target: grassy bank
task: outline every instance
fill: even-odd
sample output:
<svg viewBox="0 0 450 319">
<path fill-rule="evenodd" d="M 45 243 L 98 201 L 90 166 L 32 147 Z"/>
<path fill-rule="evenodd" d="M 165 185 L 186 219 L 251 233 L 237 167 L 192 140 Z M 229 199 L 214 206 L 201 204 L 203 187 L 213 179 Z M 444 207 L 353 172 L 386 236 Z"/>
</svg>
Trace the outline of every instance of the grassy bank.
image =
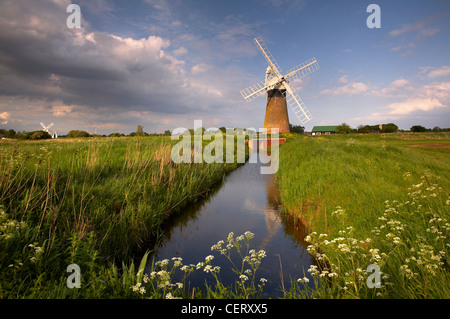
<svg viewBox="0 0 450 319">
<path fill-rule="evenodd" d="M 450 184 L 450 136 L 446 134 L 388 134 L 384 135 L 350 135 L 291 138 L 280 150 L 280 167 L 277 177 L 284 209 L 300 222 L 306 223 L 312 232 L 307 239 L 311 244 L 309 250 L 317 259 L 318 267 L 314 266 L 300 276 L 299 283 L 294 283 L 289 292 L 289 297 L 350 298 L 368 298 L 379 297 L 402 298 L 450 298 L 449 250 L 450 208 L 449 188 Z M 369 288 L 366 282 L 377 279 L 366 268 L 372 264 L 380 267 L 380 288 Z M 321 282 L 316 290 L 303 289 L 306 282 L 311 281 Z"/>
<path fill-rule="evenodd" d="M 202 163 L 176 164 L 171 161 L 171 148 L 176 142 L 167 137 L 95 138 L 73 140 L 63 139 L 35 142 L 28 141 L 0 143 L 0 298 L 33 298 L 50 297 L 105 298 L 109 297 L 128 298 L 131 292 L 126 277 L 133 252 L 144 249 L 146 240 L 158 237 L 166 218 L 201 197 L 228 172 L 236 168 L 239 164 Z M 80 266 L 84 289 L 66 289 L 66 267 L 73 262 Z M 125 260 L 121 271 L 114 265 L 119 260 Z"/>
</svg>

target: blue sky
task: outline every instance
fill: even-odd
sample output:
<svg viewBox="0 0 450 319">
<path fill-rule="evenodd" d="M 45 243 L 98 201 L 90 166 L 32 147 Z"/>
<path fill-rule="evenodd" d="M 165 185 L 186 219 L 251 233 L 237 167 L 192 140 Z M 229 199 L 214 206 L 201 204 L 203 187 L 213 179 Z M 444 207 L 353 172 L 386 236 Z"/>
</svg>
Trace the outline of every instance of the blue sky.
<svg viewBox="0 0 450 319">
<path fill-rule="evenodd" d="M 261 35 L 283 72 L 312 57 L 317 58 L 321 69 L 305 78 L 292 83 L 314 118 L 304 126 L 310 131 L 314 125 L 339 124 L 345 122 L 353 126 L 394 122 L 403 130 L 415 125 L 450 127 L 450 1 L 430 1 L 294 0 L 232 1 L 200 0 L 94 1 L 72 1 L 80 6 L 82 15 L 81 29 L 69 29 L 66 25 L 68 0 L 2 0 L 0 6 L 0 127 L 21 130 L 38 130 L 40 122 L 54 122 L 57 130 L 63 134 L 71 129 L 84 129 L 92 133 L 133 132 L 140 123 L 149 132 L 193 126 L 193 120 L 202 120 L 205 127 L 216 126 L 258 128 L 263 126 L 266 100 L 263 95 L 247 104 L 238 91 L 264 79 L 267 63 L 251 40 Z M 368 29 L 366 7 L 373 2 L 381 7 L 381 29 Z M 295 125 L 301 124 L 290 112 L 290 122 Z"/>
</svg>

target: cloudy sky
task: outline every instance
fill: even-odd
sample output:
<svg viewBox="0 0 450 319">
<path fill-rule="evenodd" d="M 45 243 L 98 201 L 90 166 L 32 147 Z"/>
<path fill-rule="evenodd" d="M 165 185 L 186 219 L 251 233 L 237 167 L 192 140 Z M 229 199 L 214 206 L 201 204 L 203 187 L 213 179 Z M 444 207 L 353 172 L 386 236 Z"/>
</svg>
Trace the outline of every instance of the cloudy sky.
<svg viewBox="0 0 450 319">
<path fill-rule="evenodd" d="M 251 41 L 256 36 L 262 36 L 283 72 L 315 56 L 321 68 L 306 78 L 292 83 L 314 118 L 305 125 L 308 131 L 315 125 L 331 125 L 346 122 L 353 126 L 394 122 L 401 128 L 408 129 L 413 125 L 450 127 L 450 2 L 446 0 L 415 1 L 355 0 L 154 0 L 130 1 L 85 0 L 73 1 L 81 7 L 81 28 L 67 28 L 69 0 L 0 0 L 0 128 L 30 131 L 40 129 L 40 122 L 53 123 L 60 135 L 72 129 L 82 129 L 92 133 L 133 132 L 139 123 L 147 133 L 182 127 L 193 127 L 193 120 L 202 120 L 204 127 L 263 127 L 266 98 L 260 97 L 248 103 L 240 96 L 240 90 L 264 79 L 266 61 Z M 367 16 L 366 7 L 375 2 L 381 7 L 381 29 L 369 29 L 366 24 Z M 290 112 L 290 122 L 295 125 L 301 124 Z"/>
</svg>

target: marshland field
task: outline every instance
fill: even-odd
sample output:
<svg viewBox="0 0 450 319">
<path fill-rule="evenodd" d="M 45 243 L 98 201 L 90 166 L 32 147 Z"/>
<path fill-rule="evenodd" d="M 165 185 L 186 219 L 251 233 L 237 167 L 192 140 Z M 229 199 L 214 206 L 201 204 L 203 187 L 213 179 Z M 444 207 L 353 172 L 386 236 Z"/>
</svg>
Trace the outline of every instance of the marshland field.
<svg viewBox="0 0 450 319">
<path fill-rule="evenodd" d="M 265 251 L 252 248 L 253 232 L 233 233 L 204 252 L 205 259 L 195 264 L 184 264 L 181 257 L 151 261 L 150 252 L 143 252 L 148 242 L 157 242 L 164 232 L 166 219 L 206 196 L 216 184 L 227 178 L 227 174 L 242 165 L 237 163 L 172 163 L 171 149 L 175 142 L 164 136 L 146 137 L 90 138 L 25 141 L 7 140 L 0 143 L 0 298 L 248 298 L 261 296 L 265 286 L 265 279 L 258 276 L 258 269 L 265 261 Z M 275 177 L 284 218 L 307 229 L 308 252 L 315 261 L 308 269 L 298 269 L 298 276 L 283 285 L 283 297 L 292 298 L 450 298 L 449 248 L 450 214 L 450 133 L 426 133 L 358 134 L 311 136 L 288 133 L 286 144 L 280 145 L 280 165 Z M 223 285 L 220 275 L 223 270 L 213 263 L 219 255 L 225 256 L 237 276 L 233 285 Z M 69 289 L 67 267 L 72 264 L 79 265 L 81 288 Z M 214 280 L 204 287 L 194 287 L 189 284 L 189 277 L 195 271 Z M 368 282 L 375 282 L 376 287 L 370 288 Z"/>
</svg>

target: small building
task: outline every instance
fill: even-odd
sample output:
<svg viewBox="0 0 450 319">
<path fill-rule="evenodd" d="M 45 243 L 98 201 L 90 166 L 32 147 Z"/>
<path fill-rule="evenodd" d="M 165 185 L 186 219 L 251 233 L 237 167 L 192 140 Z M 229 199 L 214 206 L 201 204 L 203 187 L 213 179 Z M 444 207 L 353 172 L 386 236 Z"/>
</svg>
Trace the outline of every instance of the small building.
<svg viewBox="0 0 450 319">
<path fill-rule="evenodd" d="M 311 133 L 313 136 L 316 135 L 324 135 L 335 134 L 337 129 L 337 126 L 314 126 Z"/>
</svg>

